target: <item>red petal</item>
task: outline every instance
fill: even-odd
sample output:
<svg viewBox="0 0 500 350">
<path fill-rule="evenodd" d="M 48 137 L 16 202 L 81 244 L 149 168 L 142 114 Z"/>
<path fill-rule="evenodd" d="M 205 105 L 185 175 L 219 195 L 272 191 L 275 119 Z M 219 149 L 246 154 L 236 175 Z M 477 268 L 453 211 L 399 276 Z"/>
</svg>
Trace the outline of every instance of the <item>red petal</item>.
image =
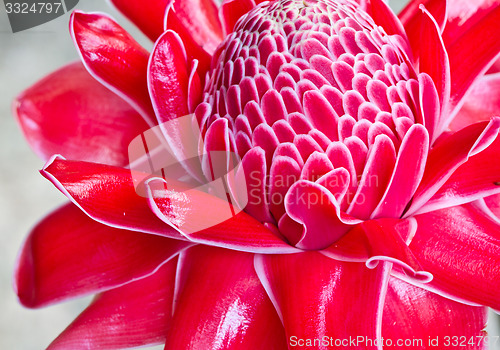
<svg viewBox="0 0 500 350">
<path fill-rule="evenodd" d="M 147 2 L 124 0 L 111 0 L 111 3 L 116 6 L 119 10 L 135 24 L 154 42 L 163 32 L 165 13 L 169 0 L 148 0 Z"/>
<path fill-rule="evenodd" d="M 382 335 L 387 345 L 390 340 L 399 349 L 411 349 L 430 350 L 435 349 L 449 339 L 451 344 L 452 339 L 458 338 L 463 341 L 459 348 L 471 350 L 486 350 L 488 341 L 484 330 L 487 320 L 487 312 L 486 308 L 465 305 L 442 297 L 409 284 L 396 278 L 390 278 L 387 293 L 383 317 Z"/>
<path fill-rule="evenodd" d="M 175 298 L 176 302 L 173 321 L 166 340 L 166 349 L 277 349 L 286 349 L 286 341 L 282 325 L 255 272 L 253 264 L 253 255 L 203 246 L 196 246 L 181 255 L 177 288 Z"/>
<path fill-rule="evenodd" d="M 451 84 L 449 59 L 442 39 L 438 25 L 435 20 L 424 7 L 418 14 L 414 16 L 415 28 L 409 32 L 409 38 L 415 57 L 419 62 L 419 71 L 426 73 L 431 77 L 439 96 L 439 103 L 441 114 L 446 113 L 450 95 Z M 432 135 L 438 126 L 436 121 L 431 124 L 427 119 L 425 126 Z M 419 103 L 425 108 L 427 103 L 423 103 L 424 99 Z"/>
<path fill-rule="evenodd" d="M 439 189 L 439 191 L 417 212 L 421 213 L 470 202 L 480 198 L 495 194 L 500 192 L 500 164 L 497 160 L 500 153 L 500 137 L 497 136 L 496 140 L 487 148 L 481 152 L 472 156 L 454 172 L 451 176 Z"/>
<path fill-rule="evenodd" d="M 416 216 L 418 227 L 416 234 L 409 247 L 420 262 L 425 270 L 433 274 L 433 280 L 422 287 L 433 290 L 460 301 L 470 302 L 492 307 L 496 310 L 500 310 L 500 227 L 497 223 L 468 204 Z"/>
<path fill-rule="evenodd" d="M 393 263 L 403 270 L 408 277 L 419 281 L 425 283 L 432 279 L 432 275 L 422 270 L 421 266 L 415 257 L 408 248 L 406 242 L 410 242 L 416 230 L 416 221 L 413 219 L 409 220 L 389 219 L 373 220 L 365 221 L 355 227 L 334 244 L 321 252 L 325 255 L 332 258 L 343 261 L 360 262 L 365 262 L 368 268 L 374 268 L 381 262 L 387 261 Z"/>
<path fill-rule="evenodd" d="M 500 51 L 500 41 L 496 39 L 500 36 L 500 26 L 497 25 L 500 21 L 500 6 L 495 5 L 476 23 L 465 30 L 465 28 L 454 30 L 447 26 L 443 34 L 450 61 L 451 77 L 451 108 L 460 107 L 463 98 L 476 78 L 485 72 L 498 55 Z M 459 22 L 464 21 L 465 17 L 460 17 Z M 452 113 L 449 117 L 453 117 Z"/>
<path fill-rule="evenodd" d="M 412 206 L 406 215 L 409 215 L 417 211 L 420 207 L 429 205 L 428 201 L 461 165 L 467 162 L 469 158 L 474 156 L 488 148 L 497 137 L 500 130 L 500 118 L 495 118 L 490 123 L 484 122 L 471 125 L 439 142 L 431 151 L 428 158 L 424 175 L 412 202 Z"/>
<path fill-rule="evenodd" d="M 150 126 L 157 125 L 150 99 L 147 84 L 147 78 L 148 52 L 143 48 L 121 27 L 112 19 L 102 14 L 94 13 L 86 14 L 75 10 L 72 14 L 70 21 L 70 32 L 84 64 L 88 71 L 100 82 L 131 104 L 143 117 Z"/>
<path fill-rule="evenodd" d="M 41 173 L 50 181 L 64 194 L 94 220 L 109 226 L 154 234 L 185 240 L 183 236 L 157 218 L 149 209 L 146 198 L 140 196 L 135 192 L 131 171 L 127 169 L 85 162 L 65 160 L 57 155 L 47 163 Z"/>
<path fill-rule="evenodd" d="M 420 6 L 422 3 L 436 21 L 441 31 L 444 29 L 447 20 L 448 0 L 411 0 L 401 12 L 398 16 L 410 37 L 413 33 L 417 33 L 421 30 L 419 26 L 420 20 L 418 19 L 421 15 Z"/>
<path fill-rule="evenodd" d="M 494 9 L 498 6 L 498 0 L 454 0 L 452 1 L 448 1 L 446 23 L 445 31 L 443 32 L 443 36 L 448 46 L 459 40 L 461 35 L 471 29 L 475 25 L 481 21 Z"/>
<path fill-rule="evenodd" d="M 20 95 L 15 102 L 14 110 L 25 135 L 30 145 L 39 156 L 46 161 L 55 153 L 60 153 L 69 158 L 121 166 L 128 164 L 127 147 L 134 137 L 148 128 L 146 124 L 133 108 L 90 76 L 80 62 L 69 65 L 56 71 L 40 81 Z"/>
<path fill-rule="evenodd" d="M 223 38 L 223 33 L 220 21 L 218 15 L 218 4 L 213 0 L 185 0 L 181 1 L 171 1 L 172 10 L 170 10 L 167 16 L 165 29 L 171 29 L 176 32 L 183 38 L 188 35 L 194 42 L 210 54 L 212 54 Z"/>
<path fill-rule="evenodd" d="M 429 140 L 427 131 L 421 124 L 416 124 L 409 129 L 404 138 L 400 147 L 394 171 L 392 175 L 391 181 L 384 195 L 379 204 L 372 214 L 371 218 L 390 217 L 399 217 L 403 212 L 407 204 L 415 192 L 421 180 L 423 175 L 427 157 L 429 145 Z"/>
<path fill-rule="evenodd" d="M 309 349 L 326 349 L 320 344 L 298 344 L 299 339 L 338 339 L 343 340 L 360 336 L 373 340 L 379 338 L 380 334 L 382 306 L 384 301 L 389 269 L 385 265 L 371 271 L 362 263 L 342 262 L 327 258 L 316 252 L 307 252 L 290 255 L 256 255 L 255 267 L 261 281 L 279 313 L 284 325 L 290 347 L 300 346 Z M 347 343 L 342 344 L 343 349 L 360 349 Z M 379 349 L 379 347 L 362 344 L 362 349 Z M 333 344 L 327 348 L 334 348 Z"/>
<path fill-rule="evenodd" d="M 163 344 L 171 321 L 172 308 L 177 264 L 177 259 L 173 259 L 158 269 L 153 275 L 101 294 L 97 296 L 93 301 L 65 331 L 49 346 L 48 350 L 81 349 L 122 349 L 148 345 Z"/>
<path fill-rule="evenodd" d="M 256 6 L 254 0 L 224 0 L 221 5 L 219 12 L 222 20 L 222 25 L 225 32 L 227 34 L 231 33 L 238 19 L 248 12 L 254 7 Z"/>
<path fill-rule="evenodd" d="M 235 207 L 228 201 L 196 189 L 184 189 L 174 181 L 169 179 L 167 181 L 155 179 L 148 182 L 150 195 L 149 203 L 152 209 L 159 218 L 176 229 L 191 241 L 204 244 L 249 252 L 276 253 L 284 254 L 297 252 L 297 250 L 284 242 L 262 224 L 247 214 L 241 211 L 235 212 Z"/>
<path fill-rule="evenodd" d="M 16 288 L 21 302 L 28 307 L 40 307 L 65 299 L 106 290 L 145 276 L 151 273 L 180 250 L 188 246 L 186 242 L 168 239 L 163 237 L 116 229 L 100 224 L 84 215 L 76 206 L 69 204 L 54 212 L 37 225 L 23 245 L 16 268 Z"/>
<path fill-rule="evenodd" d="M 490 120 L 493 116 L 500 116 L 500 73 L 487 75 L 475 82 L 470 92 L 465 99 L 465 102 L 455 118 L 452 121 L 449 127 L 452 131 L 457 131 L 469 125 L 477 122 Z"/>
<path fill-rule="evenodd" d="M 167 31 L 160 37 L 156 43 L 150 58 L 148 70 L 148 85 L 153 104 L 158 120 L 160 124 L 172 119 L 183 116 L 188 114 L 188 83 L 189 77 L 185 51 L 181 40 L 175 32 Z"/>
</svg>

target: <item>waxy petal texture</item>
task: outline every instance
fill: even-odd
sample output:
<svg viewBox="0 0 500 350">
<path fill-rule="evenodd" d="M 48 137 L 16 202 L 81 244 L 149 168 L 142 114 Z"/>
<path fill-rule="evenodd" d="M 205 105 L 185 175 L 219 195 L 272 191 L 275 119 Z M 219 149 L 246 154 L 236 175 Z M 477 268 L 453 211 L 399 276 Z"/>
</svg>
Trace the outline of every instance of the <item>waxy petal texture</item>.
<svg viewBox="0 0 500 350">
<path fill-rule="evenodd" d="M 92 220 L 73 204 L 69 204 L 62 207 L 47 217 L 35 227 L 24 244 L 16 266 L 15 285 L 20 300 L 26 307 L 40 307 L 66 299 L 110 289 L 144 277 L 152 272 L 174 255 L 190 244 L 185 242 L 162 237 L 109 227 Z"/>
<path fill-rule="evenodd" d="M 482 121 L 487 121 L 496 116 L 500 116 L 500 73 L 486 75 L 477 81 L 476 81 L 465 99 L 464 104 L 456 116 L 452 121 L 449 127 L 452 131 L 457 131 L 471 124 Z"/>
<path fill-rule="evenodd" d="M 176 289 L 174 318 L 166 340 L 165 350 L 204 349 L 224 350 L 241 349 L 261 349 L 280 350 L 286 348 L 285 334 L 278 316 L 254 270 L 252 254 L 230 251 L 204 246 L 197 246 L 189 249 L 181 255 Z"/>
<path fill-rule="evenodd" d="M 93 219 L 108 226 L 155 234 L 177 239 L 186 240 L 178 232 L 166 225 L 153 214 L 148 206 L 146 198 L 139 196 L 135 190 L 131 170 L 86 162 L 64 160 L 61 156 L 52 158 L 40 173 L 51 182 L 74 203 Z"/>
<path fill-rule="evenodd" d="M 297 249 L 289 245 L 262 224 L 244 212 L 233 213 L 231 204 L 214 196 L 198 190 L 180 191 L 169 185 L 169 180 L 163 181 L 155 179 L 148 183 L 150 191 L 149 204 L 152 210 L 166 225 L 174 228 L 191 241 L 221 247 L 249 252 L 272 253 L 280 253 L 284 254 L 297 252 Z M 214 223 L 208 227 L 204 224 L 208 222 Z"/>
<path fill-rule="evenodd" d="M 445 42 L 450 60 L 451 80 L 451 107 L 453 108 L 461 106 L 464 97 L 474 81 L 485 72 L 499 54 L 500 50 L 500 41 L 496 39 L 500 36 L 500 28 L 498 24 L 500 21 L 500 6 L 496 6 L 491 8 L 483 18 L 465 31 L 461 30 L 459 34 L 455 32 L 456 37 L 452 44 L 446 40 L 446 29 L 444 33 L 445 37 Z"/>
<path fill-rule="evenodd" d="M 429 206 L 429 199 L 439 191 L 443 191 L 440 187 L 447 181 L 462 164 L 466 167 L 470 167 L 467 161 L 472 157 L 476 156 L 486 160 L 480 153 L 487 150 L 497 138 L 500 130 L 500 118 L 495 118 L 488 122 L 476 123 L 465 128 L 443 140 L 432 149 L 429 155 L 426 166 L 425 172 L 419 187 L 413 199 L 411 207 L 406 215 L 412 214 L 419 210 L 422 206 Z M 464 189 L 456 188 L 459 193 Z M 442 205 L 450 206 L 452 205 L 443 203 Z M 434 203 L 435 208 L 440 204 Z M 496 176 L 494 170 L 491 175 Z M 454 150 L 450 155 L 450 149 Z M 470 181 L 474 181 L 474 176 Z"/>
<path fill-rule="evenodd" d="M 500 310 L 500 225 L 479 211 L 470 205 L 459 206 L 416 216 L 418 227 L 417 231 L 409 247 L 425 269 L 434 275 L 433 281 L 419 287 L 432 289 L 457 300 L 489 306 L 496 310 Z"/>
<path fill-rule="evenodd" d="M 177 34 L 171 31 L 166 31 L 157 41 L 151 55 L 148 67 L 148 87 L 159 124 L 188 114 L 188 84 L 189 76 L 185 52 L 182 42 Z"/>
<path fill-rule="evenodd" d="M 284 325 L 287 338 L 294 337 L 301 339 L 322 339 L 326 337 L 336 339 L 347 339 L 353 335 L 376 339 L 380 334 L 382 311 L 390 268 L 384 263 L 372 271 L 362 263 L 342 262 L 327 258 L 316 252 L 286 255 L 257 255 L 255 262 L 256 270 L 270 298 L 278 311 Z M 319 344 L 307 349 L 324 349 Z M 367 346 L 363 349 L 382 349 L 376 346 Z M 348 345 L 343 349 L 356 349 Z"/>
<path fill-rule="evenodd" d="M 83 160 L 112 165 L 123 166 L 128 163 L 127 147 L 136 135 L 146 130 L 148 126 L 137 112 L 127 103 L 96 81 L 85 69 L 81 63 L 73 63 L 54 72 L 18 96 L 14 104 L 14 110 L 26 138 L 39 157 L 46 161 L 55 153 L 61 153 L 65 158 Z"/>
<path fill-rule="evenodd" d="M 154 42 L 163 33 L 164 25 L 164 18 L 169 0 L 148 0 L 146 3 L 141 1 L 119 0 L 110 0 L 113 5 L 115 6 L 125 15 Z"/>
<path fill-rule="evenodd" d="M 133 106 L 150 126 L 157 125 L 149 95 L 146 78 L 149 53 L 143 48 L 121 27 L 110 17 L 100 14 L 84 13 L 76 11 L 71 15 L 70 26 L 71 35 L 84 64 L 90 73 L 100 82 L 123 98 Z"/>
<path fill-rule="evenodd" d="M 177 264 L 177 257 L 161 267 L 152 275 L 140 280 L 98 295 L 93 301 L 67 329 L 49 346 L 47 350 L 59 350 L 72 349 L 76 350 L 93 349 L 122 349 L 164 343 L 167 331 L 170 325 L 172 310 Z"/>
<path fill-rule="evenodd" d="M 439 344 L 453 344 L 454 336 L 459 338 L 458 344 L 465 339 L 460 348 L 471 350 L 482 350 L 488 348 L 488 339 L 484 330 L 487 320 L 487 309 L 483 307 L 469 306 L 447 299 L 434 293 L 423 290 L 396 278 L 390 278 L 384 309 L 382 332 L 382 337 L 386 340 L 386 344 L 391 340 L 393 344 L 402 349 L 419 350 L 436 349 Z"/>
</svg>

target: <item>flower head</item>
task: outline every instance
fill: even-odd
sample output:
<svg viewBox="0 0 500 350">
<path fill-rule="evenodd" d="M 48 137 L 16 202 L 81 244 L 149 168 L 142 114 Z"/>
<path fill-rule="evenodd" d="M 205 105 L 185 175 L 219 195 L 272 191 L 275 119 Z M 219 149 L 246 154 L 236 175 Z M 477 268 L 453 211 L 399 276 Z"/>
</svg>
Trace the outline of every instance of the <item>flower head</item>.
<svg viewBox="0 0 500 350">
<path fill-rule="evenodd" d="M 33 230 L 22 250 L 16 271 L 16 289 L 22 303 L 33 308 L 84 294 L 99 293 L 90 306 L 51 344 L 50 348 L 122 348 L 164 342 L 167 349 L 242 349 L 331 348 L 382 349 L 386 347 L 429 348 L 429 337 L 459 336 L 481 338 L 486 319 L 484 305 L 500 311 L 500 259 L 499 220 L 500 167 L 494 160 L 500 150 L 499 96 L 491 93 L 500 85 L 496 67 L 483 77 L 500 51 L 499 41 L 477 37 L 486 30 L 498 37 L 499 4 L 479 1 L 470 4 L 412 0 L 398 18 L 382 0 L 279 0 L 255 4 L 253 0 L 225 0 L 219 9 L 210 1 L 112 1 L 157 43 L 149 54 L 115 22 L 103 14 L 73 13 L 70 30 L 85 67 L 76 63 L 59 70 L 21 95 L 16 104 L 17 116 L 29 142 L 48 163 L 41 172 L 73 202 L 52 213 Z M 157 166 L 155 155 L 165 147 L 178 159 L 182 167 Z M 152 177 L 138 171 L 137 164 L 146 164 L 158 172 Z M 139 145 L 143 156 L 127 164 Z M 482 339 L 469 349 L 485 348 Z M 148 140 L 161 134 L 154 148 Z M 208 186 L 223 177 L 228 182 Z"/>
</svg>

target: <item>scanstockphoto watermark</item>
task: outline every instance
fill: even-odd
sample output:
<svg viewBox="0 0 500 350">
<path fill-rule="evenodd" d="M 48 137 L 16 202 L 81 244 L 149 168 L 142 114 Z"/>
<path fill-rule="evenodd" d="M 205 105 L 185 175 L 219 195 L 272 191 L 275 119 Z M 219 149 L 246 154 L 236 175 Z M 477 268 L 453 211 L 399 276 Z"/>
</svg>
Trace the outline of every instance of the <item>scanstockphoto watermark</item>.
<svg viewBox="0 0 500 350">
<path fill-rule="evenodd" d="M 78 4 L 79 0 L 55 0 L 51 1 L 37 0 L 3 0 L 5 10 L 7 14 L 11 28 L 13 33 L 15 33 L 41 25 L 57 18 L 63 15 L 72 9 Z"/>
<path fill-rule="evenodd" d="M 429 336 L 422 338 L 401 338 L 397 339 L 385 338 L 373 338 L 365 336 L 350 336 L 346 338 L 337 338 L 326 336 L 315 338 L 307 338 L 295 336 L 289 337 L 289 344 L 291 348 L 332 347 L 343 347 L 347 348 L 368 347 L 376 347 L 380 346 L 385 348 L 390 347 L 402 347 L 421 348 L 423 347 L 441 349 L 446 348 L 455 349 L 476 347 L 481 348 L 488 345 L 497 345 L 499 338 L 498 336 L 479 335 L 475 336 L 453 336 Z"/>
<path fill-rule="evenodd" d="M 363 205 L 367 199 L 361 191 L 352 191 L 354 181 L 357 186 L 379 187 L 379 178 L 375 175 L 360 177 L 355 177 L 343 168 L 334 169 L 323 176 L 308 176 L 273 173 L 272 169 L 265 174 L 261 171 L 244 169 L 239 154 L 229 151 L 231 142 L 227 141 L 226 147 L 222 150 L 213 149 L 213 145 L 205 145 L 203 134 L 194 115 L 190 114 L 168 121 L 150 129 L 135 138 L 129 145 L 129 161 L 134 187 L 139 195 L 148 198 L 167 198 L 184 211 L 183 217 L 209 211 L 215 214 L 202 225 L 190 225 L 187 219 L 174 223 L 180 230 L 192 232 L 213 226 L 227 220 L 241 212 L 247 206 L 286 206 L 291 204 L 298 205 L 307 210 L 317 206 L 334 203 L 338 206 L 341 201 L 347 202 L 351 205 Z M 307 180 L 311 183 L 320 184 L 321 191 L 295 191 L 294 186 L 300 183 L 300 180 Z M 192 208 L 184 204 L 189 203 L 200 203 L 200 208 Z"/>
</svg>

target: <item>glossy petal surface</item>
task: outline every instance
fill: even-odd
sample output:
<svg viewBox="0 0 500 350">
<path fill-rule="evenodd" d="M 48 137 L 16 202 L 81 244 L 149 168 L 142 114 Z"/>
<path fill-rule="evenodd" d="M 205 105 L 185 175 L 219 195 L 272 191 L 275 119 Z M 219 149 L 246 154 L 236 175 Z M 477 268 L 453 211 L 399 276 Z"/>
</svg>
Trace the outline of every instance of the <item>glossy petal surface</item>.
<svg viewBox="0 0 500 350">
<path fill-rule="evenodd" d="M 217 350 L 242 349 L 270 349 L 280 350 L 287 347 L 283 329 L 277 314 L 254 270 L 252 254 L 242 253 L 204 246 L 197 246 L 187 250 L 180 258 L 178 282 L 176 290 L 174 316 L 172 326 L 168 333 L 165 349 L 212 349 Z"/>
<path fill-rule="evenodd" d="M 22 93 L 15 102 L 14 106 L 16 115 L 27 140 L 39 157 L 46 161 L 55 153 L 59 153 L 68 158 L 122 166 L 128 163 L 127 147 L 134 137 L 147 129 L 147 125 L 136 111 L 127 103 L 103 86 L 90 76 L 81 63 L 73 63 L 56 71 Z"/>
<path fill-rule="evenodd" d="M 384 264 L 373 270 L 368 269 L 364 264 L 343 262 L 327 258 L 316 252 L 308 252 L 286 256 L 272 255 L 257 255 L 255 263 L 257 272 L 266 290 L 279 313 L 284 325 L 287 339 L 321 339 L 325 336 L 329 338 L 340 339 L 348 339 L 351 335 L 364 336 L 375 340 L 380 331 L 380 322 L 388 275 L 388 270 Z M 309 349 L 325 349 L 319 343 L 305 347 Z M 358 348 L 347 343 L 341 348 L 348 349 Z M 367 346 L 362 349 L 381 349 L 376 346 Z"/>
<path fill-rule="evenodd" d="M 168 239 L 163 237 L 112 228 L 101 224 L 91 219 L 71 203 L 55 211 L 36 226 L 24 244 L 16 268 L 16 289 L 21 302 L 27 307 L 39 307 L 69 298 L 94 293 L 112 288 L 146 276 L 180 250 L 188 246 L 186 242 Z"/>
<path fill-rule="evenodd" d="M 97 295 L 93 301 L 67 329 L 49 346 L 48 350 L 57 350 L 72 349 L 76 350 L 93 349 L 122 349 L 164 343 L 167 331 L 170 325 L 177 264 L 177 257 L 161 267 L 153 275 L 118 288 Z"/>
</svg>

